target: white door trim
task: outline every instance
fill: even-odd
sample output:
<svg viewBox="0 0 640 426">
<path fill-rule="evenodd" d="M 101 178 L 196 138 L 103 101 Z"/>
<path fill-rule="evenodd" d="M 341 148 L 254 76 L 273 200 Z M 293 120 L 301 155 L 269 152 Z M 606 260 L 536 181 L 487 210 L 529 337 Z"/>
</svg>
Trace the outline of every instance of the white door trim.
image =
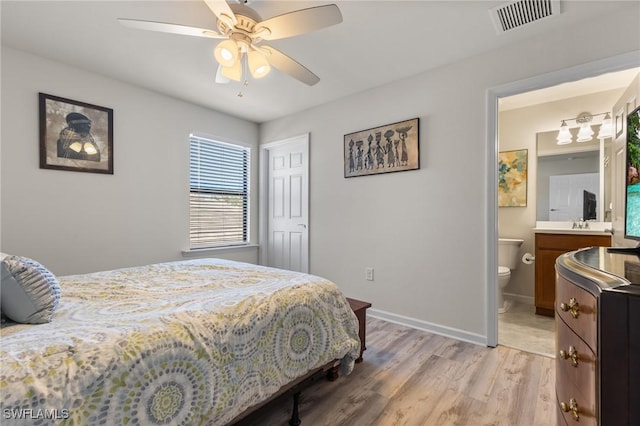
<svg viewBox="0 0 640 426">
<path fill-rule="evenodd" d="M 299 142 L 302 138 L 307 146 L 307 151 L 309 147 L 310 133 L 306 133 L 295 136 L 285 139 L 266 143 L 260 145 L 259 171 L 259 244 L 258 263 L 261 265 L 267 265 L 268 261 L 268 214 L 269 202 L 268 185 L 269 169 L 268 164 L 269 154 L 269 150 L 278 147 L 294 142 Z M 307 226 L 309 238 L 310 236 L 309 227 L 310 223 Z M 307 265 L 310 263 L 307 258 Z"/>
<path fill-rule="evenodd" d="M 497 346 L 498 342 L 497 283 L 497 266 L 498 215 L 497 198 L 497 167 L 498 145 L 497 125 L 498 119 L 498 99 L 504 97 L 552 86 L 563 83 L 596 76 L 609 72 L 619 71 L 640 66 L 640 51 L 633 51 L 627 53 L 568 68 L 491 88 L 487 90 L 486 100 L 487 112 L 486 156 L 487 176 L 486 189 L 487 199 L 486 206 L 487 224 L 485 237 L 487 242 L 486 261 L 486 314 L 487 346 Z"/>
</svg>

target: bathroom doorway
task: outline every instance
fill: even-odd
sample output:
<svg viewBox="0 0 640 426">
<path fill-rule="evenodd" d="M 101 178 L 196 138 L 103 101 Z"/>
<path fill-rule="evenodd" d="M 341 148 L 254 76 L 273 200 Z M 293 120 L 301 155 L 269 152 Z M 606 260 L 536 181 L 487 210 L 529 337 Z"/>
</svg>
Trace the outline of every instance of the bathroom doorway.
<svg viewBox="0 0 640 426">
<path fill-rule="evenodd" d="M 488 268 L 488 283 L 494 283 L 487 286 L 487 321 L 488 327 L 487 338 L 489 346 L 503 345 L 538 353 L 554 356 L 553 318 L 537 318 L 532 308 L 533 302 L 533 281 L 534 273 L 532 265 L 521 265 L 513 276 L 516 292 L 511 284 L 506 288 L 505 295 L 511 305 L 507 312 L 512 312 L 510 316 L 497 313 L 497 259 L 498 255 L 497 244 L 498 237 L 509 238 L 521 238 L 525 241 L 521 254 L 534 253 L 535 201 L 535 190 L 528 193 L 528 204 L 533 212 L 528 219 L 522 210 L 506 223 L 497 206 L 497 160 L 498 152 L 512 148 L 503 149 L 500 143 L 500 130 L 507 126 L 522 126 L 522 123 L 510 123 L 501 110 L 506 103 L 512 109 L 524 108 L 550 101 L 558 102 L 565 98 L 580 96 L 612 88 L 597 80 L 611 73 L 640 67 L 637 55 L 621 55 L 609 59 L 572 68 L 490 89 L 488 93 L 488 139 L 494 145 L 488 151 L 487 159 L 489 167 L 488 179 L 489 197 L 488 210 L 489 228 L 489 245 L 487 254 Z M 557 116 L 541 127 L 551 129 L 559 124 L 564 117 Z M 529 149 L 529 153 L 535 160 L 535 142 L 529 139 L 529 146 L 519 148 Z M 538 342 L 536 338 L 545 339 L 545 344 Z M 535 178 L 535 165 L 530 169 Z M 522 284 L 530 289 L 522 292 Z M 510 342 L 509 335 L 518 337 Z M 574 92 L 561 92 L 571 89 L 572 85 Z M 518 223 L 524 219 L 524 226 Z M 526 328 L 520 328 L 523 322 Z M 517 227 L 525 230 L 516 231 Z M 542 94 L 541 99 L 535 99 Z M 513 329 L 508 328 L 515 324 Z"/>
</svg>

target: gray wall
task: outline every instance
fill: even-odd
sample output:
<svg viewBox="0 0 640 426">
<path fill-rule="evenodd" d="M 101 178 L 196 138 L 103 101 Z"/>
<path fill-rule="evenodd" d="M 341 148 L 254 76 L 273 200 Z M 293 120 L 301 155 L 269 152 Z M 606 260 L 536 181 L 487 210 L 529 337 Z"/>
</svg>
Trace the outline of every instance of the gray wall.
<svg viewBox="0 0 640 426">
<path fill-rule="evenodd" d="M 496 284 L 486 282 L 488 238 L 495 238 L 487 233 L 487 153 L 494 145 L 486 140 L 487 112 L 487 89 L 508 83 L 639 49 L 640 41 L 637 19 L 638 4 L 629 4 L 625 9 L 611 16 L 601 16 L 598 23 L 591 22 L 463 61 L 261 125 L 260 142 L 265 143 L 307 132 L 311 133 L 310 154 L 311 168 L 310 269 L 312 273 L 328 277 L 338 283 L 347 295 L 373 302 L 374 309 L 392 319 L 478 341 L 487 335 L 486 312 L 486 286 Z M 420 117 L 421 170 L 345 179 L 343 175 L 343 134 L 407 119 Z M 364 271 L 367 266 L 375 268 L 375 282 L 366 281 Z"/>
<path fill-rule="evenodd" d="M 505 48 L 355 95 L 259 126 L 261 144 L 310 132 L 310 242 L 310 272 L 335 280 L 347 295 L 371 301 L 378 313 L 385 312 L 393 319 L 480 342 L 487 333 L 486 300 L 487 277 L 486 245 L 495 236 L 487 234 L 487 160 L 494 143 L 486 140 L 488 88 L 640 49 L 637 21 L 640 3 L 630 2 L 610 16 Z M 250 142 L 258 138 L 256 125 L 118 82 L 4 48 L 2 54 L 1 250 L 35 257 L 61 275 L 179 258 L 187 240 L 187 134 L 194 131 Z M 39 91 L 115 108 L 115 176 L 38 169 L 37 95 Z M 421 119 L 421 170 L 343 179 L 343 134 L 415 117 Z M 71 218 L 93 218 L 96 227 L 58 226 Z M 375 282 L 365 281 L 364 267 L 375 267 Z"/>
<path fill-rule="evenodd" d="M 191 132 L 208 134 L 257 146 L 258 128 L 256 124 L 193 105 L 41 58 L 3 47 L 2 58 L 1 231 L 1 248 L 3 252 L 24 255 L 38 260 L 57 274 L 71 274 L 172 260 L 182 259 L 181 251 L 188 248 L 188 137 Z M 39 169 L 38 108 L 38 91 L 114 109 L 114 175 Z M 253 262 L 258 261 L 256 248 L 245 251 L 234 251 L 220 256 Z M 252 196 L 252 240 L 257 243 L 257 188 Z M 258 151 L 253 149 L 253 185 L 257 187 Z"/>
</svg>

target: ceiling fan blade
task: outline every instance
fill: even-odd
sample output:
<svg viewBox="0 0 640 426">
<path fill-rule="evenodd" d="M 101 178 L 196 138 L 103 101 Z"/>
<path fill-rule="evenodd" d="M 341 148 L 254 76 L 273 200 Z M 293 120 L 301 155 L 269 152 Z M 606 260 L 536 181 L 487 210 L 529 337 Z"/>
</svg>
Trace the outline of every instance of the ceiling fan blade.
<svg viewBox="0 0 640 426">
<path fill-rule="evenodd" d="M 300 81 L 310 86 L 312 86 L 319 82 L 319 77 L 302 65 L 290 57 L 279 51 L 269 46 L 261 45 L 260 49 L 268 53 L 268 62 L 274 67 Z"/>
<path fill-rule="evenodd" d="M 230 7 L 225 0 L 204 0 L 207 5 L 211 11 L 215 14 L 218 19 L 220 19 L 228 24 L 230 23 L 234 25 L 237 23 L 237 19 L 235 15 Z"/>
<path fill-rule="evenodd" d="M 220 65 L 218 65 L 215 78 L 215 82 L 219 84 L 226 84 L 230 82 L 230 79 L 223 75 L 222 72 L 222 68 L 224 68 Z"/>
<path fill-rule="evenodd" d="M 342 16 L 338 6 L 334 4 L 326 5 L 299 10 L 274 17 L 261 22 L 256 25 L 255 31 L 259 32 L 261 28 L 269 29 L 260 34 L 260 38 L 267 40 L 272 40 L 285 38 L 315 31 L 330 26 L 343 22 Z"/>
<path fill-rule="evenodd" d="M 174 34 L 221 39 L 227 36 L 218 33 L 217 31 L 206 29 L 175 24 L 150 21 L 138 20 L 122 18 L 117 18 L 118 21 L 124 26 L 135 29 L 147 30 Z"/>
</svg>

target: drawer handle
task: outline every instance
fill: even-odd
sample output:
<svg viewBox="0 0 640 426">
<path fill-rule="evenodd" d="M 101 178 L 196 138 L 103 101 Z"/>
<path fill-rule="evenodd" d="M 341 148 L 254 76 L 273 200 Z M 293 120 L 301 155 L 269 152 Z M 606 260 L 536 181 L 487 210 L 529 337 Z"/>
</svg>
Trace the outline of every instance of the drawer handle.
<svg viewBox="0 0 640 426">
<path fill-rule="evenodd" d="M 560 357 L 565 360 L 570 359 L 571 361 L 571 365 L 574 367 L 578 367 L 578 353 L 575 347 L 571 346 L 570 345 L 568 351 L 560 350 L 559 353 Z"/>
<path fill-rule="evenodd" d="M 573 317 L 574 318 L 578 318 L 579 314 L 580 314 L 579 309 L 580 309 L 579 304 L 576 300 L 575 298 L 571 298 L 568 304 L 563 302 L 560 305 L 560 309 L 565 312 L 569 312 Z"/>
<path fill-rule="evenodd" d="M 575 421 L 579 421 L 579 413 L 577 401 L 573 398 L 571 398 L 568 404 L 564 402 L 560 402 L 561 409 L 565 412 L 571 412 L 573 417 Z"/>
</svg>

